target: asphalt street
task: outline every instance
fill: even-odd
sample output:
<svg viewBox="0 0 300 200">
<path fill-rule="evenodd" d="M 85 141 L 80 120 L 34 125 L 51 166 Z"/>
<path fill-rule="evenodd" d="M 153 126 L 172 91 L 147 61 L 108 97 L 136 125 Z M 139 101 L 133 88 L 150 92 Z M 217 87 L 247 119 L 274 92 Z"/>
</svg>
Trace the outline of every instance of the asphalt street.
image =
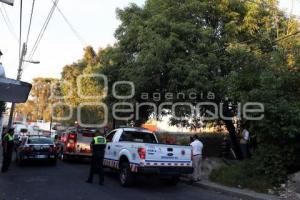
<svg viewBox="0 0 300 200">
<path fill-rule="evenodd" d="M 231 197 L 222 195 L 211 191 L 207 191 L 196 187 L 181 183 L 175 187 L 167 186 L 161 183 L 155 178 L 142 178 L 138 179 L 134 187 L 130 188 L 124 188 L 119 185 L 117 174 L 107 171 L 105 178 L 105 185 L 103 186 L 98 185 L 97 177 L 96 176 L 93 184 L 85 183 L 88 173 L 89 167 L 88 163 L 70 162 L 66 163 L 59 161 L 57 166 L 50 166 L 43 163 L 27 164 L 26 166 L 18 167 L 14 162 L 9 171 L 4 174 L 0 174 L 0 199 L 3 200 L 95 200 L 103 199 L 106 200 L 135 200 L 146 199 L 153 200 L 224 200 L 234 199 Z"/>
</svg>

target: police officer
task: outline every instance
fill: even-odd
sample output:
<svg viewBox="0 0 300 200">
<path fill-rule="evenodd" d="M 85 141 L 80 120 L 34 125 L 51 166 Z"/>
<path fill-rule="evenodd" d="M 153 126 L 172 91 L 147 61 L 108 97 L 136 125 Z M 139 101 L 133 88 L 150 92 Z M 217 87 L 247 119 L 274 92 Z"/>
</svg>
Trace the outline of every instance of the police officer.
<svg viewBox="0 0 300 200">
<path fill-rule="evenodd" d="M 94 182 L 93 181 L 93 175 L 96 171 L 99 175 L 99 184 L 102 185 L 103 185 L 104 179 L 103 162 L 106 144 L 106 140 L 103 136 L 102 138 L 98 132 L 95 137 L 93 139 L 91 143 L 92 157 L 90 170 L 88 180 L 85 182 L 90 183 Z"/>
<path fill-rule="evenodd" d="M 14 129 L 10 128 L 12 129 L 7 130 L 9 131 L 4 135 L 2 143 L 3 149 L 3 159 L 1 172 L 7 172 L 11 162 L 12 158 L 13 151 L 14 147 L 14 141 L 13 139 Z"/>
</svg>

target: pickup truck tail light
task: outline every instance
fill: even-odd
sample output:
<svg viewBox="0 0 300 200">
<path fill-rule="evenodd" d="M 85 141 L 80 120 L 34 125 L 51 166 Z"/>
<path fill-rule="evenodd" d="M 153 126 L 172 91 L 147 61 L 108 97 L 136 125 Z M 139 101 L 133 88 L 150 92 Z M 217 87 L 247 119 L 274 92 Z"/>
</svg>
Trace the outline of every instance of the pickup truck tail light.
<svg viewBox="0 0 300 200">
<path fill-rule="evenodd" d="M 146 159 L 146 149 L 144 148 L 138 148 L 138 152 L 140 159 L 144 159 L 142 160 Z"/>
<path fill-rule="evenodd" d="M 69 151 L 73 151 L 75 148 L 75 143 L 67 143 L 67 148 Z"/>
<path fill-rule="evenodd" d="M 71 141 L 72 141 L 76 142 L 77 136 L 77 134 L 69 134 L 68 136 L 68 140 Z"/>
</svg>

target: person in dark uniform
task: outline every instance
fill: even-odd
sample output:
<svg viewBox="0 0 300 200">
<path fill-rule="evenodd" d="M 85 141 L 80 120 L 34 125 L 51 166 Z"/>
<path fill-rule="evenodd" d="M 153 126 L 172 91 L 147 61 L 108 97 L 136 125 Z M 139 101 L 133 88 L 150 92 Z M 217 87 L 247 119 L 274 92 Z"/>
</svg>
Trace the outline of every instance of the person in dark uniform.
<svg viewBox="0 0 300 200">
<path fill-rule="evenodd" d="M 99 184 L 102 185 L 103 185 L 104 181 L 104 177 L 103 162 L 106 144 L 106 139 L 103 137 L 98 133 L 97 133 L 96 137 L 94 137 L 91 143 L 92 156 L 90 170 L 88 180 L 85 182 L 90 183 L 94 182 L 93 181 L 93 175 L 94 173 L 98 173 L 99 175 Z"/>
<path fill-rule="evenodd" d="M 2 142 L 3 150 L 3 159 L 1 172 L 3 173 L 8 171 L 12 158 L 13 151 L 14 147 L 14 138 L 13 140 L 14 129 L 10 128 L 12 129 L 7 130 L 9 131 L 4 135 Z"/>
</svg>

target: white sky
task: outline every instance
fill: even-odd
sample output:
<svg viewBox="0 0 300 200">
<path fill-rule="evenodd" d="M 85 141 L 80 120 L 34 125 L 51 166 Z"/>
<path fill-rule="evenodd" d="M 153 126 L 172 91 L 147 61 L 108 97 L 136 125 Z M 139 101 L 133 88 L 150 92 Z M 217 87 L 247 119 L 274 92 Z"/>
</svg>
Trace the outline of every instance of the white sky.
<svg viewBox="0 0 300 200">
<path fill-rule="evenodd" d="M 116 8 L 123 8 L 132 2 L 142 6 L 145 0 L 60 0 L 58 6 L 63 12 L 79 34 L 84 38 L 85 44 L 81 43 L 72 32 L 58 11 L 55 11 L 43 38 L 32 60 L 37 60 L 41 62 L 40 64 L 26 64 L 23 74 L 22 79 L 29 82 L 35 77 L 54 77 L 59 78 L 63 67 L 81 58 L 83 53 L 83 48 L 88 45 L 92 45 L 97 50 L 115 42 L 114 33 L 120 22 L 116 18 Z M 18 63 L 18 42 L 9 31 L 0 12 L 0 48 L 4 55 L 0 58 L 6 71 L 6 76 L 10 78 L 16 78 Z M 52 5 L 52 0 L 36 0 L 33 21 L 28 46 L 28 55 L 49 12 Z M 19 28 L 19 4 L 20 0 L 15 0 L 15 4 L 13 7 L 3 4 L 0 7 L 3 10 L 3 5 L 11 21 L 16 34 L 18 36 Z M 27 34 L 27 31 L 32 0 L 23 0 L 23 42 Z M 290 12 L 293 0 L 280 0 L 280 7 Z M 294 5 L 293 14 L 300 15 L 300 1 L 294 0 Z"/>
</svg>

